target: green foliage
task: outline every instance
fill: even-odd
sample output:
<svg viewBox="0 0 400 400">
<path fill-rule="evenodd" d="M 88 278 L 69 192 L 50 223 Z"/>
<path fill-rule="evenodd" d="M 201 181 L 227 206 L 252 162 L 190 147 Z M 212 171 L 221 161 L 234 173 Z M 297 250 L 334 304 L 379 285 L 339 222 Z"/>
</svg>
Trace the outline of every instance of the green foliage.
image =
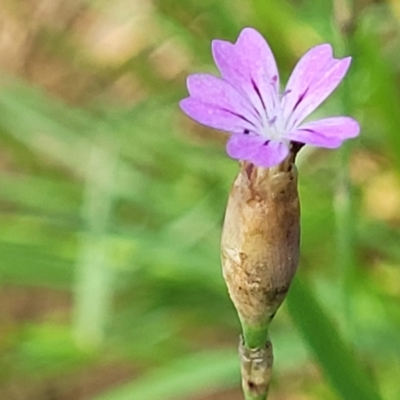
<svg viewBox="0 0 400 400">
<path fill-rule="evenodd" d="M 291 293 L 288 299 L 288 305 L 289 311 L 296 325 L 318 360 L 325 373 L 343 399 L 350 400 L 356 398 L 368 400 L 376 400 L 380 398 L 377 394 L 367 375 L 360 367 L 354 356 L 338 333 L 333 323 L 320 307 L 318 300 L 314 297 L 309 289 L 301 281 L 297 280 L 292 284 Z"/>
</svg>

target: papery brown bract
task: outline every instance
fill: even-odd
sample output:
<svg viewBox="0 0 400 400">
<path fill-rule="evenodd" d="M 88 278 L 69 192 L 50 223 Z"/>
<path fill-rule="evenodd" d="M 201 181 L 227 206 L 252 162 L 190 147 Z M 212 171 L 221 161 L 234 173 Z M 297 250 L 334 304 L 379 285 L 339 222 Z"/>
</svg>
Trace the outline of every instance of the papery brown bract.
<svg viewBox="0 0 400 400">
<path fill-rule="evenodd" d="M 287 294 L 298 264 L 299 253 L 300 217 L 300 210 L 297 187 L 297 171 L 290 155 L 285 161 L 276 167 L 265 169 L 246 162 L 241 163 L 240 171 L 233 184 L 229 197 L 224 223 L 221 248 L 223 273 L 232 300 L 239 314 L 241 321 L 248 327 L 264 326 L 270 322 Z"/>
</svg>

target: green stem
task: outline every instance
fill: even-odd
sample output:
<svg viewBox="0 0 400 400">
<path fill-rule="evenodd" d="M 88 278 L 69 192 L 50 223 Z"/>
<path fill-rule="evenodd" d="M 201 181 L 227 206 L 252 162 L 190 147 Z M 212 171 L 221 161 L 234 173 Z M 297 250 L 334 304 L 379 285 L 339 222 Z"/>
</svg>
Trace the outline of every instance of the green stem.
<svg viewBox="0 0 400 400">
<path fill-rule="evenodd" d="M 336 190 L 334 203 L 336 224 L 336 264 L 340 274 L 341 282 L 341 297 L 342 303 L 341 305 L 346 334 L 351 337 L 357 334 L 354 325 L 354 319 L 352 316 L 352 292 L 354 283 L 357 282 L 357 273 L 354 241 L 355 211 L 352 202 L 352 189 L 350 179 L 348 175 L 347 167 L 350 157 L 350 148 L 347 146 L 341 149 L 339 153 L 340 159 L 340 168 Z"/>
<path fill-rule="evenodd" d="M 268 393 L 267 393 L 264 395 L 254 396 L 250 393 L 245 393 L 244 392 L 245 400 L 266 400 L 268 395 Z"/>
<path fill-rule="evenodd" d="M 253 349 L 262 348 L 264 347 L 268 339 L 269 324 L 265 324 L 264 326 L 248 326 L 245 322 L 241 321 L 243 336 L 246 347 Z"/>
<path fill-rule="evenodd" d="M 88 162 L 84 203 L 82 212 L 86 227 L 76 273 L 75 295 L 74 330 L 76 340 L 80 346 L 92 348 L 99 346 L 102 342 L 108 315 L 111 308 L 113 272 L 109 267 L 107 236 L 107 232 L 111 217 L 114 200 L 113 196 L 115 176 L 117 168 L 117 158 L 105 143 L 102 147 L 94 145 L 91 152 L 88 156 Z"/>
<path fill-rule="evenodd" d="M 355 338 L 358 333 L 354 321 L 352 309 L 353 305 L 352 293 L 354 288 L 354 284 L 358 281 L 358 273 L 356 265 L 355 242 L 355 209 L 353 204 L 352 185 L 348 170 L 348 166 L 350 162 L 352 147 L 350 142 L 340 149 L 338 154 L 339 160 L 339 168 L 335 193 L 334 205 L 336 224 L 336 265 L 340 272 L 341 284 L 342 312 L 344 323 L 344 330 L 348 338 Z M 352 54 L 352 33 L 355 28 L 355 2 L 351 0 L 347 0 L 342 4 L 337 4 L 335 20 L 338 31 L 340 35 L 339 38 L 346 54 Z M 351 114 L 352 99 L 351 80 L 346 80 L 341 91 L 342 95 L 342 114 Z M 345 18 L 340 18 L 338 14 L 339 7 L 347 9 Z"/>
<path fill-rule="evenodd" d="M 241 367 L 242 385 L 245 400 L 267 400 L 268 392 L 272 373 L 273 358 L 272 345 L 267 336 L 268 329 L 264 327 L 256 329 L 244 326 L 243 330 L 247 335 L 247 340 L 242 337 L 239 347 L 239 354 Z M 250 347 L 248 343 L 256 345 L 255 347 Z"/>
</svg>

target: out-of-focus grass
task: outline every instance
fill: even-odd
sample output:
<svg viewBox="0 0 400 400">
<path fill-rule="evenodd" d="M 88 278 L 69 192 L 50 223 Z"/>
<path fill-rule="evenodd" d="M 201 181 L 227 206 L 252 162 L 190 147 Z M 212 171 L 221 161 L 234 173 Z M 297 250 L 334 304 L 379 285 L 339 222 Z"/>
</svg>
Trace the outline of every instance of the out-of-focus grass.
<svg viewBox="0 0 400 400">
<path fill-rule="evenodd" d="M 352 53 L 353 63 L 346 83 L 318 113 L 322 114 L 351 113 L 363 124 L 361 137 L 340 152 L 303 151 L 300 168 L 300 187 L 302 203 L 302 258 L 299 270 L 304 285 L 298 287 L 277 317 L 272 332 L 276 353 L 275 379 L 270 398 L 350 399 L 353 386 L 359 378 L 359 394 L 371 385 L 371 398 L 398 399 L 400 302 L 399 284 L 400 158 L 399 125 L 400 12 L 395 1 L 354 1 L 353 29 L 343 38 L 334 14 L 344 10 L 342 2 L 284 1 L 186 1 L 46 2 L 5 1 L 0 7 L 0 56 L 2 72 L 0 102 L 0 398 L 86 398 L 112 399 L 193 398 L 239 385 L 234 353 L 239 329 L 236 316 L 228 298 L 219 268 L 219 235 L 227 193 L 238 166 L 224 155 L 224 137 L 192 123 L 178 110 L 177 101 L 185 95 L 185 77 L 192 71 L 216 71 L 211 59 L 210 40 L 215 37 L 234 40 L 242 26 L 255 26 L 267 37 L 279 61 L 283 77 L 287 77 L 297 58 L 310 47 L 325 40 L 334 43 L 337 56 Z M 81 382 L 75 376 L 84 372 L 98 377 Z M 132 379 L 126 378 L 125 364 L 132 365 Z M 116 369 L 116 379 L 110 376 L 109 365 Z M 336 353 L 329 345 L 340 342 Z"/>
</svg>

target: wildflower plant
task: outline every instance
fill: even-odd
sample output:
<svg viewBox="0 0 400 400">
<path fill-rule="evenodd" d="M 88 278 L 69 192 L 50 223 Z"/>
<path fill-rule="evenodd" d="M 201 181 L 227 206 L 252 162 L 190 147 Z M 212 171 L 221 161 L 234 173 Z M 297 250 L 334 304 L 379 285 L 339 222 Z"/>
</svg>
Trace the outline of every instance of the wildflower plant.
<svg viewBox="0 0 400 400">
<path fill-rule="evenodd" d="M 298 265 L 300 229 L 300 207 L 297 188 L 296 154 L 306 144 L 328 148 L 337 148 L 347 139 L 356 137 L 359 133 L 359 124 L 351 117 L 339 116 L 309 121 L 304 121 L 334 90 L 344 78 L 351 62 L 351 58 L 335 59 L 330 44 L 321 44 L 309 50 L 296 65 L 284 90 L 280 91 L 280 79 L 275 59 L 269 46 L 261 34 L 251 28 L 244 28 L 235 43 L 219 40 L 212 41 L 213 57 L 220 72 L 221 78 L 208 74 L 195 74 L 188 77 L 187 85 L 190 96 L 180 102 L 181 108 L 189 117 L 209 127 L 225 131 L 230 134 L 226 149 L 229 156 L 240 161 L 240 171 L 234 182 L 229 196 L 222 235 L 221 250 L 223 273 L 232 300 L 238 312 L 243 334 L 239 349 L 243 388 L 246 399 L 261 400 L 267 397 L 273 362 L 272 346 L 268 336 L 268 328 L 276 312 L 286 296 Z"/>
</svg>

